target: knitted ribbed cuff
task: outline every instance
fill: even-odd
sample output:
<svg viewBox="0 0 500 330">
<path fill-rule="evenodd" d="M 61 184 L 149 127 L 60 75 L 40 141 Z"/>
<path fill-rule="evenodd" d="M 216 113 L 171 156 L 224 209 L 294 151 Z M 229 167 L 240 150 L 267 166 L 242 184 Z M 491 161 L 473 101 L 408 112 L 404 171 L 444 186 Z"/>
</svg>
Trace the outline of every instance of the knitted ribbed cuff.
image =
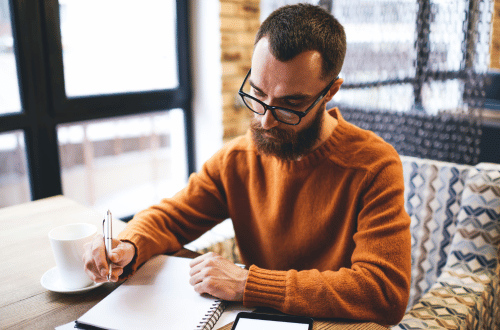
<svg viewBox="0 0 500 330">
<path fill-rule="evenodd" d="M 243 300 L 244 305 L 248 307 L 254 306 L 269 307 L 282 311 L 285 300 L 286 290 L 286 271 L 277 271 L 262 269 L 254 265 L 253 264 L 250 268 L 245 288 Z"/>
</svg>

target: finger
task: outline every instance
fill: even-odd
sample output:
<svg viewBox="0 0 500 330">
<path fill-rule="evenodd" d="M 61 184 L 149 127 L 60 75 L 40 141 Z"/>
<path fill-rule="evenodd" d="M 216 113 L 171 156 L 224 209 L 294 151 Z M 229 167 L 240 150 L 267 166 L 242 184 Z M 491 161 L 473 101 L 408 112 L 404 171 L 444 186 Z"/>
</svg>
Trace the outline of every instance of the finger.
<svg viewBox="0 0 500 330">
<path fill-rule="evenodd" d="M 203 268 L 203 269 L 196 273 L 191 276 L 189 282 L 192 286 L 194 286 L 199 283 L 203 281 L 207 276 L 208 278 L 210 271 L 211 273 L 211 269 L 207 268 Z"/>
<path fill-rule="evenodd" d="M 94 261 L 91 255 L 91 251 L 89 248 L 88 250 L 84 252 L 83 261 L 84 259 L 84 268 L 85 272 L 89 277 L 92 281 L 99 283 L 101 282 L 105 282 L 107 279 L 101 276 L 97 267 L 96 266 Z"/>
<path fill-rule="evenodd" d="M 191 261 L 190 264 L 191 269 L 190 271 L 190 275 L 194 275 L 195 274 L 205 267 L 209 265 L 215 265 L 216 260 L 222 258 L 221 256 L 213 252 L 209 252 L 196 258 Z"/>
<path fill-rule="evenodd" d="M 190 267 L 189 275 L 192 276 L 197 273 L 202 269 L 203 269 L 206 262 L 205 258 L 206 259 L 207 258 L 206 254 L 204 254 L 192 260 L 189 265 L 190 265 L 191 269 Z"/>
<path fill-rule="evenodd" d="M 206 284 L 202 281 L 194 285 L 194 291 L 200 294 L 208 293 L 208 288 Z"/>
<path fill-rule="evenodd" d="M 203 262 L 203 261 L 209 257 L 212 252 L 208 252 L 210 253 L 207 253 L 197 257 L 190 261 L 189 265 L 191 266 L 189 267 L 194 267 L 199 264 Z"/>
<path fill-rule="evenodd" d="M 110 281 L 112 282 L 116 282 L 120 279 L 119 278 L 123 273 L 123 268 L 121 267 L 114 267 L 113 265 L 112 272 L 112 273 L 110 277 Z"/>
<path fill-rule="evenodd" d="M 211 267 L 210 265 L 211 259 L 204 258 L 206 259 L 204 260 L 200 260 L 202 261 L 196 264 L 190 269 L 189 274 L 190 276 L 194 276 L 194 275 L 199 273 L 203 271 L 209 267 Z"/>
<path fill-rule="evenodd" d="M 217 297 L 217 291 L 214 285 L 213 286 L 213 281 L 209 278 L 207 278 L 202 281 L 198 283 L 194 286 L 194 291 L 200 294 L 209 294 L 215 297 Z"/>
<path fill-rule="evenodd" d="M 114 264 L 117 265 L 122 266 L 126 258 L 126 250 L 124 250 L 123 245 L 118 245 L 118 246 L 114 248 L 111 252 L 109 256 L 110 261 Z"/>
<path fill-rule="evenodd" d="M 112 250 L 110 255 L 109 257 L 111 262 L 116 265 L 122 267 L 124 267 L 130 263 L 134 257 L 135 253 L 135 248 L 132 244 L 124 242 L 119 242 L 119 244 Z"/>
<path fill-rule="evenodd" d="M 119 246 L 119 245 L 123 242 L 118 239 L 112 238 L 112 249 L 114 249 Z"/>
<path fill-rule="evenodd" d="M 205 287 L 202 282 L 199 283 L 194 286 L 194 291 L 198 293 L 199 294 L 207 293 L 205 291 Z"/>
<path fill-rule="evenodd" d="M 84 245 L 84 252 L 82 258 L 84 263 L 84 267 L 85 271 L 92 280 L 97 281 L 100 276 L 99 272 L 95 264 L 94 259 L 92 255 L 93 247 L 93 241 L 89 242 Z M 93 240 L 98 238 L 94 237 Z"/>
<path fill-rule="evenodd" d="M 92 244 L 92 252 L 91 256 L 93 259 L 97 270 L 102 277 L 106 277 L 109 271 L 108 264 L 107 264 L 105 247 L 103 237 L 103 236 L 99 234 L 94 237 Z"/>
</svg>

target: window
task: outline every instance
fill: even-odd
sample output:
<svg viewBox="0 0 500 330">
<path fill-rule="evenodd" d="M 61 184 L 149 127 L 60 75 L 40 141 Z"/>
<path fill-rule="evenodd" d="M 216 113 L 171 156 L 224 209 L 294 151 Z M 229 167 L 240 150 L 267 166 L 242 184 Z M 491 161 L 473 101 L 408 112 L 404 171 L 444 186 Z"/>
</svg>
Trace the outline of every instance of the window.
<svg viewBox="0 0 500 330">
<path fill-rule="evenodd" d="M 130 215 L 151 204 L 151 199 L 141 203 L 115 206 L 120 194 L 139 194 L 140 189 L 151 189 L 148 194 L 158 199 L 173 193 L 164 188 L 166 180 L 187 180 L 187 174 L 194 171 L 191 124 L 191 92 L 188 70 L 187 3 L 181 0 L 113 1 L 90 1 L 48 0 L 36 3 L 0 0 L 0 86 L 9 86 L 9 93 L 0 92 L 0 98 L 9 97 L 11 101 L 0 104 L 0 152 L 15 152 L 17 161 L 10 157 L 17 167 L 12 172 L 16 173 L 22 197 L 7 204 L 15 204 L 26 199 L 27 193 L 33 200 L 63 193 L 88 205 L 122 208 L 122 215 Z M 95 185 L 83 195 L 76 194 L 76 186 L 84 182 L 97 182 L 111 168 L 118 166 L 127 173 L 134 173 L 135 180 L 127 180 L 127 186 L 103 187 Z M 181 184 L 170 181 L 169 189 L 178 189 Z M 0 176 L 0 190 L 6 187 L 6 181 Z M 142 157 L 149 158 L 144 162 L 137 161 Z"/>
<path fill-rule="evenodd" d="M 27 170 L 26 161 L 26 155 L 24 141 L 24 135 L 22 131 L 15 131 L 7 133 L 0 133 L 0 207 L 26 202 L 30 200 L 30 194 Z"/>
<path fill-rule="evenodd" d="M 481 90 L 481 86 L 471 85 L 469 76 L 483 74 L 487 71 L 489 36 L 491 13 L 488 1 L 480 2 L 441 0 L 426 1 L 404 0 L 335 0 L 333 4 L 333 14 L 345 28 L 348 47 L 341 77 L 345 80 L 342 93 L 338 93 L 334 98 L 334 102 L 349 107 L 373 110 L 384 110 L 405 112 L 413 110 L 433 115 L 439 112 L 460 112 L 475 104 L 477 97 L 474 93 Z"/>
<path fill-rule="evenodd" d="M 186 185 L 186 169 L 184 116 L 181 109 L 143 114 L 58 125 L 57 129 L 59 148 L 63 192 L 65 196 L 91 206 L 103 212 L 109 209 L 114 210 L 113 214 L 118 217 L 126 217 L 157 202 L 162 198 L 171 197 Z"/>
<path fill-rule="evenodd" d="M 0 0 L 0 115 L 8 113 L 19 112 L 21 111 L 20 97 L 18 83 L 18 78 L 15 55 L 14 54 L 14 42 L 9 4 L 8 0 Z"/>
<path fill-rule="evenodd" d="M 96 0 L 76 1 L 60 0 L 61 34 L 63 49 L 64 78 L 66 93 L 69 97 L 143 91 L 172 89 L 178 86 L 176 44 L 176 12 L 175 1 L 144 0 L 140 2 L 128 0 Z"/>
<path fill-rule="evenodd" d="M 334 2 L 333 14 L 345 28 L 348 46 L 341 77 L 345 79 L 342 93 L 338 93 L 334 100 L 339 103 L 357 106 L 367 109 L 389 108 L 394 111 L 409 111 L 414 103 L 413 87 L 411 83 L 403 80 L 415 77 L 414 63 L 416 59 L 415 50 L 417 5 L 416 1 L 392 1 L 388 0 L 368 1 L 350 1 L 343 0 Z M 379 85 L 375 88 L 363 88 L 380 82 L 381 81 L 398 81 L 400 84 Z M 362 88 L 344 88 L 349 85 L 354 86 L 358 85 Z"/>
</svg>

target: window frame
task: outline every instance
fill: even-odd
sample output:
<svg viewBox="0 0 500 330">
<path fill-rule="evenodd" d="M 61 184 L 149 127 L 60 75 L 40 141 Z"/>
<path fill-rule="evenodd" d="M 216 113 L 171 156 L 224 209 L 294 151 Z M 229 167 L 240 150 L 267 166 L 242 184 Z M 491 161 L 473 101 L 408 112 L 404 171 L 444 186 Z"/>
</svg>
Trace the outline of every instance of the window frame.
<svg viewBox="0 0 500 330">
<path fill-rule="evenodd" d="M 466 18 L 463 22 L 464 40 L 465 47 L 462 51 L 461 70 L 455 71 L 445 71 L 439 70 L 430 72 L 427 68 L 430 54 L 427 50 L 430 42 L 430 36 L 429 31 L 432 18 L 432 5 L 430 1 L 424 0 L 418 2 L 418 8 L 415 25 L 416 23 L 417 42 L 415 43 L 416 55 L 415 76 L 401 79 L 377 80 L 369 82 L 357 83 L 343 83 L 342 89 L 354 89 L 384 86 L 391 86 L 405 84 L 411 84 L 413 87 L 414 103 L 414 110 L 422 112 L 425 111 L 422 105 L 422 91 L 424 84 L 428 83 L 431 75 L 433 81 L 445 81 L 457 79 L 465 81 L 469 78 L 470 72 L 473 71 L 473 67 L 474 41 L 474 33 L 478 18 L 470 13 L 478 14 L 476 12 L 478 4 L 472 0 L 468 2 L 468 8 Z M 500 82 L 500 78 L 498 74 L 490 71 L 484 74 L 488 84 L 485 98 L 479 98 L 483 103 L 483 107 L 497 113 L 500 117 L 500 97 L 496 92 L 499 88 Z M 464 92 L 463 97 L 467 97 Z"/>
<path fill-rule="evenodd" d="M 57 125 L 92 120 L 175 109 L 180 108 L 184 113 L 188 174 L 194 172 L 195 168 L 194 158 L 193 125 L 191 102 L 192 97 L 189 56 L 189 1 L 176 0 L 176 34 L 179 86 L 172 89 L 127 93 L 74 97 L 68 98 L 65 93 L 59 13 L 59 4 L 57 0 L 47 0 L 39 2 L 19 1 L 10 0 L 9 3 L 21 102 L 21 112 L 0 115 L 0 134 L 21 129 L 24 132 L 31 194 L 31 199 L 34 200 L 62 194 L 61 170 L 57 134 Z"/>
</svg>

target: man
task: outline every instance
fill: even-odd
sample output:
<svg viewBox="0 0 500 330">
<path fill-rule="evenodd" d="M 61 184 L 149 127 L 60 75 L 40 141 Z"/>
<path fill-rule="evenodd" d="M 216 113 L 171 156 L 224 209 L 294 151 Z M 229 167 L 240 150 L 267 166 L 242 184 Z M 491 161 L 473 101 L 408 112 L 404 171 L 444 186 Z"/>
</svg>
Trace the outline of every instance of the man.
<svg viewBox="0 0 500 330">
<path fill-rule="evenodd" d="M 337 78 L 344 59 L 346 46 L 343 28 L 332 16 L 318 7 L 310 5 L 283 6 L 268 17 L 260 28 L 256 38 L 251 70 L 243 83 L 240 93 L 247 107 L 255 113 L 248 134 L 227 144 L 205 163 L 201 171 L 190 176 L 188 186 L 172 198 L 137 214 L 115 241 L 111 256 L 113 267 L 112 281 L 128 277 L 143 263 L 155 254 L 174 252 L 226 218 L 232 219 L 242 259 L 249 269 L 243 269 L 212 253 L 202 255 L 191 262 L 190 281 L 196 292 L 209 294 L 225 300 L 242 301 L 244 305 L 272 307 L 289 314 L 374 321 L 383 324 L 395 324 L 401 320 L 408 300 L 410 281 L 410 220 L 404 209 L 402 165 L 394 149 L 370 132 L 359 129 L 343 120 L 338 109 L 326 110 L 326 104 L 340 88 L 343 80 Z M 101 235 L 87 249 L 84 257 L 87 273 L 97 282 L 106 281 L 107 267 Z"/>
</svg>

